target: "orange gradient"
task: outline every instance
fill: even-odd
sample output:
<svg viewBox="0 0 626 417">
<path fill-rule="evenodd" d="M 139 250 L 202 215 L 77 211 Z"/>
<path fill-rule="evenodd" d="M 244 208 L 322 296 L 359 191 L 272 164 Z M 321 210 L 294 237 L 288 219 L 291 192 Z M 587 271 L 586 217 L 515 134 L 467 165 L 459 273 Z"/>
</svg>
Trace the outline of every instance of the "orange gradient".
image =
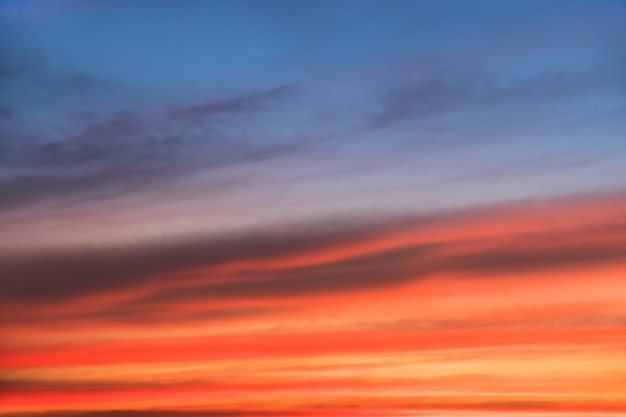
<svg viewBox="0 0 626 417">
<path fill-rule="evenodd" d="M 2 401 L 3 413 L 85 410 L 176 410 L 194 415 L 229 411 L 230 415 L 410 416 L 537 415 L 555 416 L 626 415 L 626 261 L 623 199 L 609 196 L 603 199 L 581 199 L 494 208 L 388 224 L 353 241 L 327 242 L 297 251 L 249 260 L 235 260 L 181 269 L 175 286 L 165 279 L 148 280 L 132 287 L 66 303 L 25 304 L 12 310 L 21 320 L 4 322 L 6 337 L 0 357 L 3 378 Z M 284 276 L 275 292 L 222 292 L 220 297 L 197 296 L 192 289 L 233 282 L 271 283 Z M 374 276 L 319 287 L 310 277 L 342 276 L 360 272 Z M 115 311 L 129 301 L 128 317 L 116 317 Z M 308 283 L 302 288 L 290 288 L 289 280 Z M 199 311 L 218 311 L 203 318 Z"/>
</svg>

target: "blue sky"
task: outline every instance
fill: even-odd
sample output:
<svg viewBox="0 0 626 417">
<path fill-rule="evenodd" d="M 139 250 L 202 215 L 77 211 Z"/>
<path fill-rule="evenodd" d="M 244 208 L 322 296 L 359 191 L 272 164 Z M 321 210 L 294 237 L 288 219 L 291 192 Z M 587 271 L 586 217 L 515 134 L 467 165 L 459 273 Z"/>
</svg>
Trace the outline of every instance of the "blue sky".
<svg viewBox="0 0 626 417">
<path fill-rule="evenodd" d="M 49 217 L 49 210 L 90 212 L 102 206 L 123 207 L 120 217 L 159 219 L 155 210 L 193 223 L 181 228 L 209 229 L 223 225 L 259 224 L 355 213 L 421 213 L 523 199 L 622 189 L 624 184 L 626 87 L 623 76 L 626 63 L 626 2 L 614 0 L 592 1 L 289 1 L 25 1 L 0 2 L 1 33 L 1 167 L 2 209 L 12 225 L 16 211 Z"/>
</svg>

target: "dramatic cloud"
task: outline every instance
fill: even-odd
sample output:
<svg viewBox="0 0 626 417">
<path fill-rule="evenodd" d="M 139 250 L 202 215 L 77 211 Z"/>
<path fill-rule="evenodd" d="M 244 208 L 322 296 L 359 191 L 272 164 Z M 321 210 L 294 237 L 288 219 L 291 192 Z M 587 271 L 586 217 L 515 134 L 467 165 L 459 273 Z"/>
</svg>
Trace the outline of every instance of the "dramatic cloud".
<svg viewBox="0 0 626 417">
<path fill-rule="evenodd" d="M 156 324 L 177 320 L 187 322 L 234 318 L 277 313 L 281 309 L 264 304 L 281 297 L 293 298 L 329 294 L 339 294 L 397 287 L 442 274 L 472 277 L 511 276 L 621 264 L 626 255 L 626 224 L 621 213 L 624 208 L 623 194 L 582 199 L 560 199 L 537 206 L 530 203 L 428 216 L 342 222 L 337 220 L 320 224 L 294 225 L 288 228 L 258 231 L 247 234 L 208 238 L 195 237 L 171 242 L 138 244 L 125 247 L 18 254 L 0 260 L 2 299 L 15 307 L 3 315 L 5 320 L 40 323 L 64 320 Z M 60 314 L 25 314 L 21 305 L 64 302 L 108 294 L 122 295 L 127 292 L 135 295 L 104 307 Z M 536 226 L 558 215 L 564 209 L 571 213 L 553 226 Z M 230 307 L 221 305 L 228 300 L 251 300 L 261 304 Z M 501 225 L 518 221 L 519 227 Z"/>
</svg>

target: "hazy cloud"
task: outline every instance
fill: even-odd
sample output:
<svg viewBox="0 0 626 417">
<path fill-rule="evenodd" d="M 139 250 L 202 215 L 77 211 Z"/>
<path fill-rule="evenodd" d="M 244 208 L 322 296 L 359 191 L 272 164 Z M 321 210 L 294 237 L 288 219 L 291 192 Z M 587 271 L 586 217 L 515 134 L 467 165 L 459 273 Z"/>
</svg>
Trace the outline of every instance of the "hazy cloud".
<svg viewBox="0 0 626 417">
<path fill-rule="evenodd" d="M 585 224 L 567 229 L 551 229 L 511 235 L 468 239 L 450 237 L 443 241 L 433 240 L 362 254 L 356 253 L 339 260 L 298 267 L 276 267 L 266 270 L 242 266 L 227 274 L 217 272 L 219 266 L 266 260 L 278 261 L 290 256 L 333 250 L 361 242 L 373 242 L 409 229 L 419 237 L 420 231 L 453 230 L 463 224 L 491 217 L 504 219 L 512 209 L 487 209 L 432 216 L 361 220 L 342 225 L 341 219 L 322 223 L 253 232 L 219 238 L 197 238 L 106 249 L 63 251 L 17 255 L 0 260 L 2 299 L 10 303 L 55 302 L 109 292 L 125 291 L 141 287 L 155 288 L 151 295 L 99 312 L 85 313 L 97 319 L 132 312 L 141 320 L 149 320 L 157 306 L 166 304 L 244 298 L 257 299 L 362 290 L 398 285 L 439 272 L 453 272 L 469 276 L 525 272 L 618 262 L 626 256 L 625 225 L 619 218 L 608 218 L 601 223 Z M 201 314 L 234 315 L 247 311 L 209 310 Z M 582 236 L 595 239 L 582 243 L 578 241 Z M 624 204 L 618 198 L 612 204 Z"/>
</svg>

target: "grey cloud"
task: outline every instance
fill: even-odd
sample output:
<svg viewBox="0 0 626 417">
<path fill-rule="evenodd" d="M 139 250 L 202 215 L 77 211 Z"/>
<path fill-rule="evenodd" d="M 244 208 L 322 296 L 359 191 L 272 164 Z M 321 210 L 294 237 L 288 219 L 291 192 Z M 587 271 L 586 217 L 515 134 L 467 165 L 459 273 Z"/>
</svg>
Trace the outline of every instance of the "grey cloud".
<svg viewBox="0 0 626 417">
<path fill-rule="evenodd" d="M 0 137 L 0 211 L 51 203 L 70 204 L 137 191 L 153 186 L 165 187 L 188 174 L 281 157 L 298 151 L 298 146 L 291 143 L 278 143 L 250 129 L 244 132 L 240 124 L 233 126 L 224 121 L 229 115 L 253 112 L 289 95 L 290 87 L 281 87 L 192 105 L 188 104 L 174 108 L 162 101 L 146 104 L 151 93 L 138 91 L 114 81 L 80 73 L 60 72 L 51 68 L 46 57 L 38 53 L 33 45 L 23 45 L 22 50 L 4 40 L 0 45 L 0 89 L 3 101 L 0 107 Z M 209 180 L 208 189 L 224 189 L 221 184 L 214 186 Z"/>
<path fill-rule="evenodd" d="M 417 247 L 395 252 L 374 256 L 375 259 L 371 261 L 365 257 L 342 263 L 306 268 L 282 270 L 263 273 L 251 273 L 248 279 L 235 278 L 231 281 L 199 286 L 174 288 L 157 293 L 141 301 L 150 304 L 170 301 L 177 302 L 184 300 L 215 300 L 235 298 L 258 298 L 309 295 L 355 291 L 394 286 L 422 277 L 431 271 L 427 263 L 421 262 L 423 247 Z"/>
<path fill-rule="evenodd" d="M 626 241 L 580 244 L 568 244 L 556 247 L 519 248 L 515 247 L 508 249 L 498 249 L 452 257 L 442 262 L 442 267 L 451 270 L 457 270 L 467 274 L 484 275 L 522 273 L 542 270 L 557 269 L 569 267 L 580 267 L 599 264 L 621 262 L 626 258 Z M 550 237 L 549 233 L 544 240 L 549 241 Z"/>
<path fill-rule="evenodd" d="M 52 301 L 134 286 L 148 281 L 165 280 L 169 273 L 196 267 L 209 267 L 242 260 L 267 259 L 324 248 L 328 248 L 373 237 L 389 228 L 389 224 L 382 223 L 369 225 L 357 224 L 353 220 L 351 225 L 340 227 L 336 221 L 325 225 L 303 225 L 296 230 L 258 231 L 246 235 L 217 238 L 191 238 L 186 240 L 104 250 L 67 251 L 54 253 L 31 253 L 16 257 L 0 259 L 0 279 L 1 297 L 8 301 L 29 300 Z"/>
<path fill-rule="evenodd" d="M 457 272 L 464 276 L 490 276 L 496 274 L 510 275 L 520 273 L 621 262 L 626 256 L 626 244 L 599 243 L 552 248 L 538 247 L 534 249 L 521 250 L 513 245 L 510 249 L 488 249 L 482 252 L 448 256 L 437 254 L 433 247 L 433 256 L 423 256 L 423 247 L 405 248 L 398 252 L 385 253 L 374 256 L 376 261 L 370 262 L 366 257 L 348 261 L 355 267 L 340 267 L 336 265 L 325 265 L 295 270 L 280 270 L 269 273 L 251 273 L 253 279 L 238 279 L 228 282 L 173 288 L 159 292 L 139 301 L 139 303 L 183 302 L 190 300 L 216 300 L 245 298 L 258 299 L 269 297 L 295 296 L 356 291 L 395 286 L 424 278 L 438 272 Z M 544 238 L 548 241 L 551 237 L 548 232 Z"/>
<path fill-rule="evenodd" d="M 292 86 L 282 87 L 148 114 L 139 108 L 117 110 L 104 115 L 95 111 L 73 112 L 72 118 L 65 121 L 59 120 L 56 133 L 24 132 L 13 126 L 0 132 L 0 178 L 1 210 L 15 209 L 40 203 L 64 204 L 109 197 L 152 187 L 166 187 L 190 174 L 305 153 L 310 149 L 352 145 L 367 139 L 367 134 L 409 123 L 411 138 L 396 139 L 392 136 L 372 146 L 393 149 L 391 158 L 421 155 L 436 148 L 453 153 L 454 148 L 471 146 L 500 138 L 516 123 L 527 123 L 540 106 L 544 109 L 582 94 L 612 87 L 618 82 L 617 67 L 580 74 L 541 75 L 500 86 L 486 74 L 460 74 L 444 67 L 438 73 L 435 64 L 428 64 L 429 72 L 402 78 L 361 102 L 351 106 L 328 104 L 328 113 L 334 115 L 323 123 L 316 119 L 315 111 L 290 120 L 291 109 L 306 109 L 310 91 Z M 68 75 L 44 82 L 50 95 L 64 95 L 66 90 L 87 97 L 99 97 L 107 82 L 84 75 Z M 516 174 L 515 166 L 529 166 L 521 172 L 543 172 L 569 166 L 572 157 L 555 155 L 551 157 L 506 161 L 507 169 Z M 208 181 L 208 190 L 219 192 L 229 190 L 219 180 L 215 185 Z M 460 172 L 454 178 L 478 177 L 484 174 Z M 276 139 L 281 131 L 290 132 L 286 138 Z M 438 175 L 434 182 L 445 182 L 449 178 Z M 351 163 L 361 166 L 357 157 Z M 369 107 L 378 109 L 361 113 Z M 234 185 L 244 185 L 243 178 Z M 285 117 L 275 114 L 282 111 Z"/>
<path fill-rule="evenodd" d="M 373 128 L 380 128 L 409 119 L 421 119 L 442 114 L 452 109 L 464 100 L 466 101 L 471 94 L 471 88 L 459 82 L 455 84 L 438 77 L 404 84 L 390 89 L 382 98 L 382 110 L 373 116 L 371 121 Z"/>
<path fill-rule="evenodd" d="M 439 248 L 439 244 L 427 243 L 360 256 L 309 266 L 278 269 L 267 271 L 243 271 L 232 276 L 233 282 L 213 284 L 202 287 L 192 287 L 169 290 L 152 296 L 147 301 L 158 301 L 184 299 L 255 297 L 325 293 L 326 292 L 338 292 L 398 285 L 413 279 L 418 278 L 429 272 L 428 264 Z"/>
<path fill-rule="evenodd" d="M 204 118 L 221 114 L 226 113 L 248 111 L 254 110 L 273 101 L 288 98 L 292 89 L 286 85 L 268 90 L 234 97 L 226 99 L 178 109 L 172 111 L 170 117 L 175 119 Z"/>
<path fill-rule="evenodd" d="M 616 218 L 592 227 L 588 226 L 564 231 L 558 229 L 499 238 L 486 238 L 472 242 L 463 241 L 427 242 L 317 265 L 293 268 L 277 268 L 267 271 L 250 268 L 226 275 L 211 276 L 212 268 L 229 263 L 281 258 L 323 249 L 330 250 L 349 244 L 372 240 L 408 228 L 416 231 L 431 230 L 495 215 L 506 216 L 506 211 L 484 209 L 435 216 L 397 218 L 355 221 L 347 226 L 341 221 L 286 227 L 281 231 L 260 230 L 246 234 L 216 238 L 200 238 L 105 250 L 79 250 L 72 252 L 28 254 L 0 259 L 0 294 L 5 303 L 20 304 L 57 302 L 98 293 L 119 291 L 158 284 L 156 292 L 141 299 L 110 307 L 122 311 L 133 311 L 148 321 L 153 308 L 167 304 L 195 300 L 286 297 L 318 293 L 356 291 L 385 286 L 395 286 L 439 272 L 452 271 L 466 276 L 504 274 L 620 262 L 626 258 L 625 225 Z M 204 268 L 204 278 L 184 275 L 195 268 Z M 94 315 L 118 314 L 104 311 Z M 472 250 L 474 243 L 484 250 Z M 594 240 L 584 243 L 585 239 L 593 236 Z"/>
<path fill-rule="evenodd" d="M 288 144 L 274 144 L 221 131 L 207 123 L 193 122 L 200 110 L 192 109 L 191 115 L 183 117 L 178 115 L 175 120 L 164 125 L 153 125 L 142 116 L 130 111 L 120 111 L 103 120 L 89 123 L 68 137 L 57 141 L 43 141 L 8 132 L 0 146 L 0 162 L 8 172 L 19 170 L 19 174 L 6 174 L 0 177 L 1 210 L 21 207 L 27 204 L 44 203 L 56 200 L 63 204 L 72 201 L 107 197 L 133 191 L 140 191 L 152 186 L 162 187 L 166 183 L 174 181 L 187 174 L 282 157 L 299 151 L 299 147 Z M 223 180 L 217 180 L 217 184 L 207 183 L 207 190 L 225 190 Z M 19 144 L 14 143 L 21 139 L 27 139 Z"/>
<path fill-rule="evenodd" d="M 469 70 L 464 67 L 462 73 L 453 67 L 460 64 L 452 62 L 434 64 L 430 74 L 407 77 L 381 96 L 381 110 L 372 114 L 369 122 L 369 128 L 376 130 L 400 123 L 412 121 L 431 135 L 461 129 L 478 128 L 469 121 L 478 117 L 481 122 L 481 130 L 489 130 L 490 126 L 496 129 L 507 129 L 519 122 L 545 118 L 546 112 L 557 114 L 559 108 L 583 97 L 625 88 L 623 73 L 625 68 L 623 60 L 612 59 L 583 71 L 547 71 L 531 76 L 505 79 L 480 69 Z M 468 140 L 465 134 L 463 142 L 475 143 L 477 139 Z M 489 123 L 483 123 L 487 117 Z"/>
</svg>

